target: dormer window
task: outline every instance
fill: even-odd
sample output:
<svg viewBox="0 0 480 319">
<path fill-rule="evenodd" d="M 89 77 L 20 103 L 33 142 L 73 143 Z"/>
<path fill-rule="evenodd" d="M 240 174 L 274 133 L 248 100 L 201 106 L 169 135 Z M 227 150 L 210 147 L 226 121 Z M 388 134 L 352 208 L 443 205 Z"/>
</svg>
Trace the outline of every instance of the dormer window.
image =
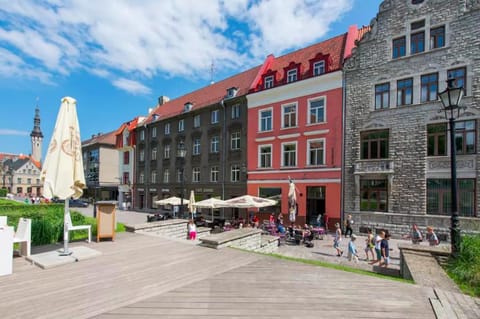
<svg viewBox="0 0 480 319">
<path fill-rule="evenodd" d="M 235 87 L 230 87 L 232 88 L 227 89 L 227 98 L 230 98 L 235 97 L 238 91 L 239 90 Z"/>
<path fill-rule="evenodd" d="M 184 104 L 184 112 L 188 112 L 192 109 L 193 105 L 191 102 L 188 102 Z"/>
<path fill-rule="evenodd" d="M 159 115 L 157 114 L 153 114 L 152 119 L 153 121 L 157 121 L 159 117 Z"/>
<path fill-rule="evenodd" d="M 267 76 L 266 78 L 265 76 L 264 83 L 264 88 L 267 89 L 272 88 L 274 85 L 274 77 L 272 76 Z"/>
<path fill-rule="evenodd" d="M 313 76 L 317 76 L 325 73 L 325 61 L 321 60 L 323 61 L 318 61 L 313 63 Z"/>
<path fill-rule="evenodd" d="M 291 83 L 292 82 L 297 81 L 297 69 L 291 69 L 287 71 L 287 83 Z"/>
</svg>

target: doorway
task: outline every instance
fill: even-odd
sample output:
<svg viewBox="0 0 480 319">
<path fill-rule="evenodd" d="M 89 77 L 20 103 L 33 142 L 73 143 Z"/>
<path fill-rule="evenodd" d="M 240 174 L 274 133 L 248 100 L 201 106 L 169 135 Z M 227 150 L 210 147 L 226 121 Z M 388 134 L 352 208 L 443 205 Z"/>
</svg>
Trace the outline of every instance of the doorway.
<svg viewBox="0 0 480 319">
<path fill-rule="evenodd" d="M 321 220 L 318 215 L 323 216 L 325 213 L 326 203 L 325 199 L 326 187 L 324 186 L 307 186 L 307 196 L 306 201 L 307 205 L 306 209 L 307 211 L 306 222 L 310 225 L 316 225 L 320 226 Z"/>
</svg>

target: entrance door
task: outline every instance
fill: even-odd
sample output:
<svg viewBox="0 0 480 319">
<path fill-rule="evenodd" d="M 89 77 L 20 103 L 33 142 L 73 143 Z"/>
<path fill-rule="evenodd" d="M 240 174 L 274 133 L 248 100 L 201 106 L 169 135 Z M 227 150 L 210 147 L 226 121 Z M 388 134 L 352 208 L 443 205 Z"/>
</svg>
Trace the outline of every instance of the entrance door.
<svg viewBox="0 0 480 319">
<path fill-rule="evenodd" d="M 318 216 L 324 214 L 326 205 L 325 201 L 325 197 L 326 187 L 324 186 L 310 186 L 312 187 L 307 186 L 307 196 L 306 201 L 307 205 L 306 210 L 307 208 L 307 213 L 306 222 L 311 225 L 318 225 L 317 219 L 319 220 Z"/>
</svg>

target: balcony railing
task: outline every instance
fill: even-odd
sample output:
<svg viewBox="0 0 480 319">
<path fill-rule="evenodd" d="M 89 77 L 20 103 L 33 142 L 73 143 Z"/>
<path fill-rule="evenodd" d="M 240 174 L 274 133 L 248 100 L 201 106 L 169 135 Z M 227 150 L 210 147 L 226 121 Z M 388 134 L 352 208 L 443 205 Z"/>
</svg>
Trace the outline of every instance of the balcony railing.
<svg viewBox="0 0 480 319">
<path fill-rule="evenodd" d="M 354 173 L 357 174 L 380 173 L 386 174 L 390 174 L 394 173 L 394 161 L 387 159 L 376 159 L 372 160 L 363 160 L 355 162 L 355 169 Z"/>
</svg>

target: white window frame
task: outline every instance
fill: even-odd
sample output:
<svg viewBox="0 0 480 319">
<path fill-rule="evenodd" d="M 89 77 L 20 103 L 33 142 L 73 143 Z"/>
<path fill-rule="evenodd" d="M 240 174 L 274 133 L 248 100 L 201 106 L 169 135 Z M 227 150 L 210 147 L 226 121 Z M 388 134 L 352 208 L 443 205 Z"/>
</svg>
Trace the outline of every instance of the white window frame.
<svg viewBox="0 0 480 319">
<path fill-rule="evenodd" d="M 182 182 L 184 171 L 183 169 L 179 168 L 177 168 L 176 171 L 176 181 L 180 183 L 181 182 Z"/>
<path fill-rule="evenodd" d="M 313 76 L 317 76 L 325 73 L 325 61 L 323 60 L 321 61 L 317 61 L 313 63 Z"/>
<path fill-rule="evenodd" d="M 152 129 L 152 136 L 154 139 L 157 135 L 157 129 L 158 128 L 154 127 Z"/>
<path fill-rule="evenodd" d="M 144 162 L 145 160 L 145 150 L 143 149 L 141 149 L 139 155 L 139 160 L 140 162 Z"/>
<path fill-rule="evenodd" d="M 326 123 L 327 114 L 327 110 L 326 103 L 327 105 L 327 100 L 326 96 L 321 96 L 317 97 L 311 98 L 307 100 L 308 106 L 308 111 L 307 118 L 308 124 L 313 124 Z M 322 100 L 323 100 L 323 106 L 320 108 L 323 108 L 323 121 L 312 122 L 311 118 L 312 104 L 313 103 L 318 101 Z"/>
<path fill-rule="evenodd" d="M 274 76 L 272 75 L 268 76 L 267 75 L 264 79 L 264 89 L 268 89 L 273 87 L 274 85 Z"/>
<path fill-rule="evenodd" d="M 297 68 L 295 68 L 287 71 L 287 83 L 291 83 L 297 81 L 298 79 L 298 72 Z"/>
<path fill-rule="evenodd" d="M 144 171 L 140 172 L 139 177 L 139 183 L 142 184 L 145 182 L 145 177 L 144 179 L 145 175 L 144 177 L 144 172 L 142 172 Z"/>
<path fill-rule="evenodd" d="M 238 104 L 236 104 L 232 106 L 231 113 L 231 117 L 232 119 L 236 119 L 240 118 L 240 105 Z"/>
<path fill-rule="evenodd" d="M 170 177 L 169 179 L 170 175 L 170 171 L 169 168 L 164 168 L 163 175 L 163 182 L 165 183 L 169 183 Z"/>
<path fill-rule="evenodd" d="M 165 144 L 164 147 L 164 159 L 169 159 L 170 157 L 171 149 L 171 145 L 169 144 Z"/>
<path fill-rule="evenodd" d="M 217 166 L 212 166 L 210 170 L 210 182 L 218 182 L 219 180 L 219 172 L 220 174 L 219 167 Z"/>
<path fill-rule="evenodd" d="M 219 153 L 220 151 L 220 141 L 219 136 L 212 136 L 210 140 L 210 153 Z"/>
<path fill-rule="evenodd" d="M 140 141 L 144 141 L 145 139 L 145 130 L 141 130 L 140 133 Z"/>
<path fill-rule="evenodd" d="M 268 132 L 273 131 L 273 109 L 271 106 L 270 108 L 262 109 L 257 112 L 259 112 L 259 116 L 258 131 L 261 132 Z M 262 122 L 269 118 L 264 118 L 262 115 L 262 113 L 267 112 L 269 111 L 270 112 L 270 116 L 269 120 L 270 124 L 270 129 L 268 129 L 262 130 Z"/>
<path fill-rule="evenodd" d="M 315 139 L 311 139 L 307 140 L 307 152 L 306 157 L 307 161 L 306 162 L 306 166 L 324 166 L 326 162 L 326 139 L 324 138 L 319 138 Z M 312 151 L 311 145 L 312 143 L 316 143 L 319 142 L 323 144 L 323 150 L 322 163 L 318 164 L 312 164 L 311 161 L 311 149 Z"/>
<path fill-rule="evenodd" d="M 194 116 L 194 122 L 193 120 L 194 124 L 194 128 L 196 128 L 200 127 L 201 123 L 201 118 L 200 114 L 198 114 Z"/>
<path fill-rule="evenodd" d="M 157 147 L 153 147 L 151 153 L 151 160 L 156 160 L 157 158 Z"/>
<path fill-rule="evenodd" d="M 211 113 L 211 124 L 215 124 L 219 123 L 219 110 L 213 110 Z"/>
<path fill-rule="evenodd" d="M 151 183 L 156 183 L 157 181 L 157 172 L 156 170 L 152 170 L 151 173 Z"/>
<path fill-rule="evenodd" d="M 185 127 L 184 124 L 184 119 L 180 119 L 178 123 L 178 132 L 183 132 Z"/>
<path fill-rule="evenodd" d="M 192 182 L 195 183 L 199 183 L 200 181 L 200 168 L 198 167 L 194 167 L 192 170 Z"/>
<path fill-rule="evenodd" d="M 241 170 L 240 165 L 236 164 L 232 164 L 234 165 L 231 165 L 231 182 L 239 182 L 240 180 L 240 172 Z"/>
<path fill-rule="evenodd" d="M 297 155 L 298 157 L 298 149 L 297 142 L 293 141 L 295 142 L 285 142 L 281 144 L 282 149 L 281 150 L 281 166 L 284 167 L 297 167 L 298 160 Z M 290 145 L 294 145 L 295 147 L 295 152 L 294 159 L 295 165 L 286 165 L 285 160 L 285 147 Z"/>
<path fill-rule="evenodd" d="M 282 129 L 286 129 L 295 128 L 298 126 L 298 104 L 297 102 L 294 102 L 290 103 L 284 104 L 281 106 L 282 114 Z M 295 112 L 289 112 L 289 122 L 290 126 L 286 126 L 285 119 L 286 114 L 285 110 L 287 107 L 291 107 L 294 106 L 295 108 Z M 294 114 L 295 118 L 294 124 L 292 126 L 292 118 L 291 120 L 292 114 Z"/>
<path fill-rule="evenodd" d="M 192 153 L 194 155 L 198 155 L 200 154 L 201 146 L 201 142 L 200 138 L 196 138 L 193 140 Z"/>
<path fill-rule="evenodd" d="M 264 144 L 258 146 L 258 168 L 270 168 L 272 167 L 272 163 L 273 145 L 271 144 Z M 269 162 L 268 165 L 264 166 L 262 166 L 262 149 L 267 147 L 270 148 Z"/>
<path fill-rule="evenodd" d="M 231 150 L 238 150 L 240 149 L 241 141 L 241 133 L 242 132 L 239 131 L 231 133 Z"/>
<path fill-rule="evenodd" d="M 164 132 L 165 135 L 170 135 L 171 131 L 171 127 L 170 123 L 166 123 L 165 125 Z"/>
</svg>

